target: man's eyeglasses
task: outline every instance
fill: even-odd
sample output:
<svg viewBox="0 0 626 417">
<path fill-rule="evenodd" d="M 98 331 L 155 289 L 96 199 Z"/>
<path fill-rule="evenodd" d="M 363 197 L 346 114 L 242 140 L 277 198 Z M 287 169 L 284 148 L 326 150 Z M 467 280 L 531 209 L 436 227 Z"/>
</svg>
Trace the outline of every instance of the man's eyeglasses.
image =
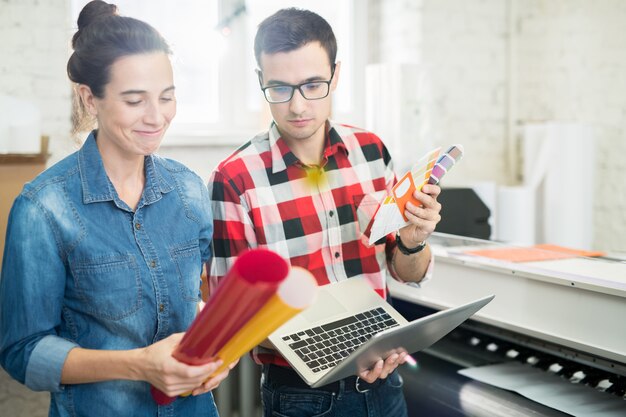
<svg viewBox="0 0 626 417">
<path fill-rule="evenodd" d="M 334 76 L 334 67 L 330 79 L 326 81 L 311 81 L 295 85 L 282 84 L 263 87 L 262 85 L 261 74 L 259 71 L 259 81 L 266 100 L 271 104 L 287 102 L 291 100 L 294 94 L 295 89 L 298 89 L 301 95 L 308 100 L 316 100 L 326 98 L 330 91 L 330 85 Z"/>
</svg>

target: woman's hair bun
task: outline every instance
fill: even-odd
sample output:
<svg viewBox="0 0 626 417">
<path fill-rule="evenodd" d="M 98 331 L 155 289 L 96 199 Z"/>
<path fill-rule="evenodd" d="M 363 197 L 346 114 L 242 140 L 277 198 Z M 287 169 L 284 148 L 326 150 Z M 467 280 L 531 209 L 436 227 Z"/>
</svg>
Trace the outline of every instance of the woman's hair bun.
<svg viewBox="0 0 626 417">
<path fill-rule="evenodd" d="M 74 35 L 72 39 L 72 47 L 76 49 L 76 44 L 82 31 L 93 22 L 102 18 L 117 15 L 118 10 L 116 4 L 111 4 L 101 0 L 93 0 L 86 4 L 80 13 L 77 22 L 78 26 L 78 30 Z"/>
</svg>

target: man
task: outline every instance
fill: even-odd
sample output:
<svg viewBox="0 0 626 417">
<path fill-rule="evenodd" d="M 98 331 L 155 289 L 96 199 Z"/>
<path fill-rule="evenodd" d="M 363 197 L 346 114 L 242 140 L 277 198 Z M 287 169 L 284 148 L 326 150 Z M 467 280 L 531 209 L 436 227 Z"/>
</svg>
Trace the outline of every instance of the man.
<svg viewBox="0 0 626 417">
<path fill-rule="evenodd" d="M 422 206 L 408 204 L 405 213 L 411 224 L 369 247 L 363 233 L 376 205 L 367 205 L 367 201 L 389 192 L 396 181 L 389 153 L 378 137 L 369 132 L 330 121 L 331 95 L 338 85 L 341 65 L 335 62 L 337 46 L 332 29 L 323 18 L 309 11 L 291 8 L 278 11 L 260 24 L 255 40 L 255 51 L 261 88 L 274 118 L 269 130 L 247 142 L 217 167 L 209 183 L 214 219 L 214 258 L 211 266 L 210 287 L 214 287 L 226 273 L 239 253 L 247 248 L 264 247 L 276 251 L 291 263 L 311 271 L 321 286 L 354 277 L 364 277 L 381 296 L 386 297 L 386 270 L 399 281 L 419 283 L 428 275 L 431 262 L 431 253 L 426 241 L 440 219 L 440 205 L 436 200 L 440 190 L 437 186 L 425 185 L 422 192 L 414 192 Z M 263 399 L 265 415 L 316 415 L 332 410 L 334 416 L 406 416 L 406 406 L 401 389 L 402 381 L 395 368 L 405 361 L 405 354 L 394 354 L 362 373 L 318 389 L 310 389 L 276 352 L 260 345 L 254 352 L 254 359 L 263 365 Z"/>
</svg>

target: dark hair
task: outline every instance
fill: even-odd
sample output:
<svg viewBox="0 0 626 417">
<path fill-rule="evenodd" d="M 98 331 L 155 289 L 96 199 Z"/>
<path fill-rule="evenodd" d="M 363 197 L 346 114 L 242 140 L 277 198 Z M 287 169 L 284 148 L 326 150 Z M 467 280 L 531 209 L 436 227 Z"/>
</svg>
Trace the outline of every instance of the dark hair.
<svg viewBox="0 0 626 417">
<path fill-rule="evenodd" d="M 75 83 L 87 85 L 95 97 L 102 98 L 104 94 L 104 90 L 110 79 L 110 68 L 117 59 L 126 56 L 145 53 L 160 52 L 170 54 L 171 50 L 163 37 L 150 25 L 140 20 L 129 17 L 119 16 L 117 6 L 100 0 L 93 0 L 85 5 L 78 18 L 78 30 L 72 38 L 72 46 L 74 51 L 67 63 L 67 71 L 69 79 Z M 73 116 L 73 126 L 75 132 L 85 126 L 85 108 L 76 95 Z"/>
<path fill-rule="evenodd" d="M 327 53 L 331 67 L 334 67 L 337 51 L 337 44 L 335 36 L 331 27 L 326 20 L 317 14 L 308 10 L 293 8 L 285 8 L 268 17 L 260 23 L 255 39 L 254 45 L 255 57 L 260 67 L 260 58 L 262 53 L 272 54 L 282 52 L 289 52 L 297 49 L 308 43 L 318 41 Z"/>
</svg>

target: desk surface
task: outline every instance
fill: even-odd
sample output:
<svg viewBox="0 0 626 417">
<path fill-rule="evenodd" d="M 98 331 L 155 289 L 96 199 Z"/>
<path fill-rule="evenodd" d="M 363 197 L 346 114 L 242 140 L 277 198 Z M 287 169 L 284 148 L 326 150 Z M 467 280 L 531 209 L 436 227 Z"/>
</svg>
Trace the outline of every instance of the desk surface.
<svg viewBox="0 0 626 417">
<path fill-rule="evenodd" d="M 521 262 L 512 262 L 505 260 L 479 256 L 471 253 L 477 250 L 515 248 L 500 243 L 476 239 L 470 239 L 451 235 L 437 234 L 433 239 L 432 247 L 435 254 L 442 262 L 455 262 L 502 272 L 521 275 L 525 277 L 568 286 L 578 287 L 619 296 L 626 297 L 626 261 L 584 257 L 563 257 L 559 259 L 548 259 L 539 261 Z"/>
<path fill-rule="evenodd" d="M 394 297 L 438 309 L 450 308 L 495 293 L 495 299 L 472 318 L 478 321 L 563 346 L 626 365 L 626 327 L 623 323 L 626 311 L 626 263 L 587 258 L 573 258 L 539 262 L 515 263 L 478 257 L 464 254 L 466 248 L 478 246 L 486 247 L 495 243 L 484 241 L 473 241 L 471 246 L 465 239 L 459 239 L 456 246 L 448 240 L 438 247 L 440 239 L 437 235 L 432 245 L 436 260 L 433 279 L 418 289 L 390 281 L 390 291 Z"/>
</svg>

